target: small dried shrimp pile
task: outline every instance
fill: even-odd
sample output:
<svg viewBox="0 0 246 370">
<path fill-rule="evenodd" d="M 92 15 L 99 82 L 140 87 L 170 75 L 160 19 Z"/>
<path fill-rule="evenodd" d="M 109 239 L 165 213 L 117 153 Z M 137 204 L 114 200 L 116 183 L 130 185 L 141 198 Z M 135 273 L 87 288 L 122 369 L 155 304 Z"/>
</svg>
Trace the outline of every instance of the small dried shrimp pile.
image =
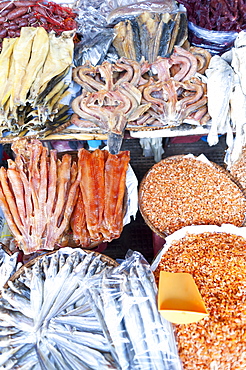
<svg viewBox="0 0 246 370">
<path fill-rule="evenodd" d="M 190 273 L 193 277 L 204 300 L 209 316 L 196 323 L 176 326 L 176 334 L 179 351 L 184 370 L 205 370 L 209 369 L 238 370 L 244 370 L 246 361 L 245 350 L 246 346 L 245 325 L 246 297 L 245 293 L 246 285 L 246 259 L 245 255 L 246 239 L 241 236 L 225 233 L 206 232 L 199 234 L 187 234 L 184 238 L 172 242 L 170 248 L 163 255 L 157 269 L 154 273 L 158 282 L 160 270 L 172 272 L 181 272 Z"/>
<path fill-rule="evenodd" d="M 48 2 L 40 0 L 23 0 L 19 1 L 1 1 L 0 6 L 0 39 L 8 37 L 12 38 L 20 36 L 21 27 L 38 27 L 42 26 L 47 32 L 54 31 L 58 34 L 60 34 L 64 31 L 76 29 L 76 23 L 75 19 L 76 15 L 70 8 L 58 5 L 54 2 Z"/>
<path fill-rule="evenodd" d="M 0 101 L 0 132 L 7 130 L 13 134 L 22 136 L 29 130 L 36 130 L 40 131 L 48 128 L 53 129 L 68 120 L 67 110 L 68 106 L 60 103 L 61 99 L 68 94 L 67 90 L 69 85 L 64 79 L 72 65 L 74 44 L 73 39 L 74 31 L 64 31 L 61 35 L 57 37 L 54 32 L 48 34 L 43 27 L 23 27 L 18 38 L 3 39 L 3 47 L 0 56 L 0 80 L 1 84 Z"/>
<path fill-rule="evenodd" d="M 168 158 L 163 160 L 152 167 L 142 181 L 139 194 L 140 198 L 140 208 L 142 213 L 152 225 L 161 233 L 170 234 L 179 229 L 185 226 L 194 225 L 207 225 L 211 224 L 220 226 L 224 223 L 230 223 L 236 226 L 242 226 L 245 219 L 245 199 L 243 193 L 236 184 L 230 178 L 225 171 L 209 164 L 203 162 L 194 158 L 187 158 L 181 157 Z"/>
<path fill-rule="evenodd" d="M 150 64 L 146 61 L 137 62 L 123 57 L 113 64 L 107 61 L 95 67 L 88 63 L 88 64 L 77 67 L 73 70 L 73 80 L 82 86 L 82 94 L 73 100 L 72 107 L 75 113 L 72 117 L 72 122 L 80 127 L 98 127 L 107 132 L 121 133 L 126 124 L 143 126 L 152 125 L 163 126 L 180 125 L 184 119 L 190 118 L 202 124 L 207 122 L 210 117 L 207 112 L 206 84 L 194 75 L 198 72 L 205 72 L 211 56 L 207 51 L 203 52 L 200 48 L 192 48 L 191 52 L 175 45 L 174 52 L 170 58 L 158 57 L 156 61 Z M 154 76 L 150 77 L 147 72 Z"/>
</svg>

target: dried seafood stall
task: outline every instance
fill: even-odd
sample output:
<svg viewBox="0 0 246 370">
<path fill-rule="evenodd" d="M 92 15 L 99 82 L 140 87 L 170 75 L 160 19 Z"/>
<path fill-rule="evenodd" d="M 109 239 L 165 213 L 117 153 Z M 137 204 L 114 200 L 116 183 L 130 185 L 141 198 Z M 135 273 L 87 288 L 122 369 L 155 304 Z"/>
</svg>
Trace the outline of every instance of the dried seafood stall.
<svg viewBox="0 0 246 370">
<path fill-rule="evenodd" d="M 225 369 L 241 370 L 245 368 L 245 261 L 244 250 L 246 245 L 245 222 L 245 116 L 245 6 L 242 1 L 209 2 L 209 6 L 194 2 L 168 0 L 162 1 L 68 1 L 15 1 L 0 2 L 0 79 L 2 88 L 0 94 L 0 143 L 10 143 L 13 156 L 0 171 L 0 204 L 4 222 L 8 224 L 11 242 L 0 246 L 0 369 L 77 369 L 160 370 Z M 131 165 L 131 150 L 122 150 L 125 138 L 156 138 L 193 135 L 206 135 L 208 146 L 215 147 L 221 134 L 226 135 L 226 150 L 223 160 L 227 170 L 201 157 L 183 156 L 167 157 L 145 171 L 138 192 L 137 180 Z M 136 227 L 134 220 L 138 210 L 150 232 L 161 240 L 161 250 L 150 266 L 141 253 L 136 251 L 132 238 L 127 238 L 127 251 L 122 260 L 115 260 L 102 253 L 108 244 L 121 239 L 126 226 Z M 178 310 L 159 306 L 163 273 L 188 274 L 193 278 L 196 290 L 204 302 L 204 313 L 200 316 L 178 297 Z M 94 150 L 84 146 L 72 153 L 60 153 L 50 147 L 50 140 L 86 140 L 104 139 L 106 147 Z M 172 292 L 169 304 L 174 302 L 181 289 L 168 289 Z M 178 324 L 171 316 L 187 317 Z M 205 33 L 206 42 L 201 41 Z"/>
</svg>

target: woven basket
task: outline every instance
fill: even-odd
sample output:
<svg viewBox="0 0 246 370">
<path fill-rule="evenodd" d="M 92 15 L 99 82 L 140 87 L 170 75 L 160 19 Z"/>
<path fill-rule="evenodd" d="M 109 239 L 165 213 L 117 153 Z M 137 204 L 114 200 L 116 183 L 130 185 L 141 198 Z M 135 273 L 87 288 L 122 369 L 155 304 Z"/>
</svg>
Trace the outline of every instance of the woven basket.
<svg viewBox="0 0 246 370">
<path fill-rule="evenodd" d="M 152 168 L 159 164 L 156 164 L 152 167 L 150 168 L 144 176 L 140 184 L 139 189 L 138 197 L 139 205 L 139 209 L 142 216 L 145 222 L 153 232 L 162 238 L 165 238 L 170 234 L 166 232 L 160 232 L 151 222 L 148 218 L 143 208 L 142 200 L 141 196 L 143 192 L 143 187 L 146 185 L 147 181 L 147 177 Z M 229 171 L 219 165 L 215 163 L 210 161 L 211 164 L 219 171 L 228 177 L 232 182 L 236 184 L 239 190 L 241 191 L 242 195 L 245 199 L 246 201 L 246 191 L 235 177 L 231 175 Z M 171 156 L 164 159 L 160 162 L 174 161 L 178 159 L 182 158 L 186 155 L 179 155 L 175 156 Z M 246 224 L 246 214 L 243 222 L 241 226 L 245 226 Z"/>
<path fill-rule="evenodd" d="M 23 265 L 10 277 L 6 283 L 5 282 L 4 288 L 7 288 L 8 286 L 8 281 L 12 281 L 12 282 L 19 278 L 21 275 L 25 273 L 25 269 L 28 268 L 32 267 L 36 262 L 45 256 L 48 256 L 53 254 L 57 252 L 57 250 L 55 250 L 45 253 L 43 253 L 27 262 L 27 263 Z M 83 249 L 83 252 L 89 253 L 93 253 L 97 255 L 100 255 L 103 262 L 107 262 L 107 265 L 117 267 L 119 264 L 113 259 L 103 254 L 89 250 L 87 250 Z"/>
</svg>

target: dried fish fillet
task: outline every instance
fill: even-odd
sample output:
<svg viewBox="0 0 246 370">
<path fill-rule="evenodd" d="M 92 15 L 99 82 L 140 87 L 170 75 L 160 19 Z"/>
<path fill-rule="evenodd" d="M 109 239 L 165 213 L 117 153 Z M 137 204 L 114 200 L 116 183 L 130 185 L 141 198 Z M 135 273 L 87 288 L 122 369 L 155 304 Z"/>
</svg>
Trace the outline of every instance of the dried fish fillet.
<svg viewBox="0 0 246 370">
<path fill-rule="evenodd" d="M 68 67 L 72 65 L 73 57 L 73 50 L 74 46 L 73 39 L 74 32 L 68 31 L 64 31 L 61 36 L 57 37 L 55 33 L 51 32 L 49 35 L 50 42 L 49 45 L 49 50 L 42 72 L 39 83 L 41 88 L 37 91 L 39 95 L 44 89 L 49 81 L 54 77 L 65 71 Z"/>
<path fill-rule="evenodd" d="M 43 27 L 38 27 L 35 35 L 33 41 L 31 52 L 31 56 L 25 72 L 25 75 L 22 82 L 19 97 L 16 98 L 18 103 L 23 105 L 26 103 L 26 99 L 28 92 L 40 69 L 42 68 L 47 56 L 49 49 L 49 37 L 47 33 Z"/>
<path fill-rule="evenodd" d="M 31 56 L 33 41 L 37 32 L 37 27 L 22 27 L 21 30 L 20 36 L 16 42 L 13 52 L 14 68 L 14 76 L 13 83 L 11 91 L 12 101 L 13 99 L 14 104 L 19 104 L 19 93 L 21 89 L 23 81 L 29 61 Z"/>
</svg>

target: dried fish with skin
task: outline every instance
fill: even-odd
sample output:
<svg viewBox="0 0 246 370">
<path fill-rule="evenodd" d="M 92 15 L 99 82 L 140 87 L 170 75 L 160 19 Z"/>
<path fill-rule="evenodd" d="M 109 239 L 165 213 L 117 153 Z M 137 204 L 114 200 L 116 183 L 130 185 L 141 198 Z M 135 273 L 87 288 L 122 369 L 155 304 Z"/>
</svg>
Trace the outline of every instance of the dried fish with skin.
<svg viewBox="0 0 246 370">
<path fill-rule="evenodd" d="M 207 82 L 208 110 L 211 117 L 211 127 L 208 136 L 208 142 L 210 146 L 214 145 L 218 143 L 218 133 L 222 134 L 226 132 L 226 127 L 229 116 L 229 101 L 231 94 L 233 86 L 233 80 L 234 72 L 230 65 L 227 62 L 217 55 L 214 55 L 211 59 L 209 64 L 209 68 L 205 72 L 206 76 L 208 77 Z"/>
</svg>

